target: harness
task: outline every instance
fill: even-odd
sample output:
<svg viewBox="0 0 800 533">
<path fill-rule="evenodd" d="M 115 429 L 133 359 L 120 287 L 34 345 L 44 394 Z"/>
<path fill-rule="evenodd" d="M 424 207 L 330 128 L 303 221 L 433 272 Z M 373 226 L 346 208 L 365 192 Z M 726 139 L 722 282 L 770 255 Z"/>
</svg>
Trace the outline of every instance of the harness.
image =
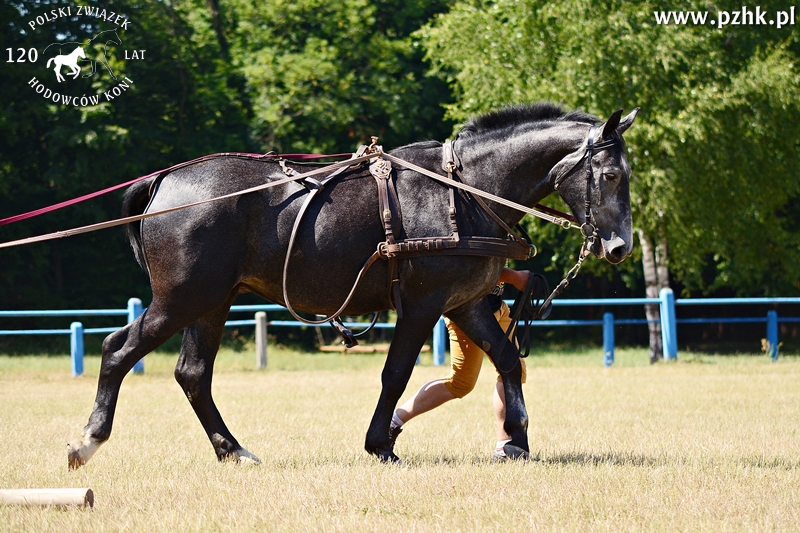
<svg viewBox="0 0 800 533">
<path fill-rule="evenodd" d="M 368 332 L 372 325 L 357 335 L 353 335 L 341 322 L 340 316 L 351 300 L 363 276 L 377 259 L 387 260 L 388 264 L 388 299 L 400 319 L 403 315 L 400 294 L 400 285 L 398 260 L 424 256 L 429 254 L 491 256 L 523 260 L 536 251 L 529 238 L 521 238 L 483 201 L 485 197 L 567 228 L 579 228 L 585 237 L 576 264 L 550 295 L 543 299 L 540 306 L 533 302 L 542 290 L 549 292 L 543 276 L 535 277 L 536 284 L 529 283 L 528 288 L 521 296 L 528 304 L 518 306 L 517 318 L 524 308 L 535 320 L 549 317 L 553 301 L 575 278 L 597 237 L 596 227 L 592 223 L 591 200 L 593 176 L 592 159 L 594 155 L 613 146 L 618 141 L 614 139 L 595 144 L 593 140 L 598 126 L 592 125 L 589 131 L 583 154 L 570 169 L 555 177 L 555 189 L 583 162 L 587 162 L 584 224 L 578 226 L 564 218 L 543 213 L 476 189 L 463 183 L 460 163 L 451 140 L 444 142 L 442 168 L 447 173 L 445 177 L 386 153 L 376 144 L 377 138 L 373 137 L 370 147 L 362 146 L 354 156 L 375 154 L 368 168 L 377 184 L 380 216 L 386 240 L 378 244 L 377 249 L 362 267 L 350 292 L 341 307 L 330 316 L 315 320 L 309 320 L 297 315 L 290 305 L 286 287 L 289 259 L 296 231 L 306 207 L 323 185 L 343 169 L 314 184 L 295 222 L 284 267 L 283 284 L 283 296 L 287 308 L 296 319 L 309 324 L 331 323 L 342 336 L 347 347 L 357 345 L 356 337 Z M 392 177 L 391 161 L 448 185 L 450 235 L 398 240 L 402 223 L 397 193 Z M 455 188 L 466 191 L 487 214 L 506 231 L 508 238 L 482 237 L 460 237 L 456 217 Z M 377 313 L 371 323 L 376 323 Z M 525 233 L 518 224 L 517 229 Z"/>
<path fill-rule="evenodd" d="M 450 235 L 398 240 L 397 228 L 403 226 L 395 184 L 391 178 L 392 166 L 390 161 L 379 155 L 370 165 L 369 169 L 378 186 L 379 211 L 382 220 L 386 240 L 378 245 L 377 255 L 389 263 L 389 277 L 390 299 L 398 313 L 398 317 L 402 317 L 399 289 L 398 258 L 410 258 L 428 255 L 432 252 L 442 255 L 462 255 L 493 256 L 523 260 L 535 254 L 535 248 L 530 242 L 520 237 L 492 210 L 477 196 L 473 196 L 481 207 L 507 232 L 509 238 L 484 237 L 480 236 L 460 237 L 456 216 L 455 190 L 453 186 L 448 187 L 449 206 L 448 211 Z M 448 180 L 454 181 L 454 171 L 460 176 L 452 141 L 448 140 L 444 143 L 442 169 L 446 171 Z"/>
<path fill-rule="evenodd" d="M 547 318 L 551 309 L 552 300 L 574 279 L 597 237 L 591 211 L 592 159 L 594 155 L 613 146 L 618 141 L 614 139 L 595 144 L 593 139 L 598 126 L 591 126 L 582 156 L 569 170 L 555 177 L 555 189 L 583 162 L 587 161 L 585 211 L 585 221 L 580 227 L 567 215 L 539 206 L 537 210 L 478 189 L 463 182 L 461 163 L 454 149 L 454 141 L 446 141 L 443 146 L 442 170 L 446 172 L 444 176 L 384 152 L 374 136 L 371 146 L 362 146 L 348 159 L 300 174 L 286 166 L 285 159 L 271 154 L 260 155 L 236 153 L 224 153 L 201 157 L 137 179 L 114 188 L 155 176 L 155 184 L 171 171 L 217 157 L 270 160 L 279 162 L 287 177 L 233 193 L 161 210 L 18 240 L 0 243 L 2 248 L 66 237 L 139 221 L 164 214 L 282 185 L 300 180 L 309 191 L 295 220 L 291 235 L 284 265 L 282 285 L 285 305 L 293 316 L 304 323 L 316 325 L 329 322 L 342 334 L 348 347 L 356 344 L 355 335 L 347 331 L 339 318 L 351 300 L 365 273 L 379 259 L 387 261 L 389 268 L 388 285 L 389 299 L 400 317 L 402 313 L 400 297 L 398 259 L 406 259 L 430 254 L 490 256 L 524 260 L 536 250 L 520 226 L 515 227 L 526 237 L 518 236 L 484 201 L 489 200 L 566 228 L 580 229 L 585 237 L 577 263 L 538 309 L 536 318 Z M 347 169 L 369 162 L 370 173 L 377 182 L 380 215 L 383 225 L 385 239 L 363 265 L 345 301 L 335 313 L 318 320 L 309 320 L 299 316 L 292 307 L 287 292 L 287 280 L 291 253 L 300 223 L 312 199 L 323 190 L 326 184 Z M 412 239 L 399 239 L 402 222 L 398 197 L 392 178 L 392 163 L 433 179 L 448 186 L 450 235 Z M 461 237 L 456 220 L 455 189 L 464 190 L 497 223 L 507 232 L 507 238 L 473 236 Z M 4 223 L 37 215 L 36 211 L 0 221 Z M 66 202 L 39 212 L 64 207 Z"/>
</svg>

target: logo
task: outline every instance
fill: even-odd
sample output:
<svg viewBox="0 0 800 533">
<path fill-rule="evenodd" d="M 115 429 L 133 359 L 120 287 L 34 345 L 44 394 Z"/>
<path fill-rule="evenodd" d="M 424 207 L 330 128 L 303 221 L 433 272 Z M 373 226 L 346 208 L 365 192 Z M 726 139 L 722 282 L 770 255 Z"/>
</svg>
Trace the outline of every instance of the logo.
<svg viewBox="0 0 800 533">
<path fill-rule="evenodd" d="M 40 48 L 6 48 L 6 63 L 28 63 L 31 68 L 31 78 L 28 84 L 33 91 L 52 103 L 78 107 L 86 107 L 114 101 L 133 88 L 134 80 L 126 74 L 130 61 L 145 61 L 146 50 L 127 48 L 124 42 L 135 28 L 135 24 L 124 15 L 96 7 L 80 5 L 70 5 L 38 14 L 32 12 L 26 20 L 26 30 L 42 36 L 42 32 L 52 33 L 50 44 Z"/>
</svg>

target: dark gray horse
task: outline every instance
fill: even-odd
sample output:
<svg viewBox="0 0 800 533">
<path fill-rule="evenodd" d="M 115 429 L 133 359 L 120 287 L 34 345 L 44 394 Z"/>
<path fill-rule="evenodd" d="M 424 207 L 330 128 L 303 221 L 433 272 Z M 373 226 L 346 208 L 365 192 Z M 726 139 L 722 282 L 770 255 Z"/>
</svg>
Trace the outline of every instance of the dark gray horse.
<svg viewBox="0 0 800 533">
<path fill-rule="evenodd" d="M 308 189 L 298 182 L 292 183 L 151 218 L 128 226 L 129 237 L 139 262 L 150 274 L 153 302 L 137 320 L 105 338 L 95 406 L 81 439 L 70 444 L 69 463 L 74 468 L 84 464 L 110 435 L 121 382 L 136 362 L 185 327 L 175 375 L 206 432 L 219 459 L 260 462 L 238 443 L 226 426 L 211 397 L 212 370 L 229 308 L 238 294 L 249 291 L 283 304 L 282 273 L 291 229 Z M 453 143 L 467 184 L 530 207 L 557 189 L 582 224 L 585 220 L 584 200 L 590 200 L 591 221 L 598 235 L 591 252 L 616 264 L 632 253 L 632 236 L 628 165 L 621 133 L 632 125 L 638 109 L 623 118 L 619 110 L 601 127 L 589 130 L 598 118 L 576 111 L 567 113 L 551 103 L 507 108 L 469 121 Z M 400 296 L 404 315 L 399 319 L 382 375 L 382 391 L 366 436 L 366 451 L 388 461 L 397 461 L 388 429 L 392 413 L 407 384 L 418 353 L 441 314 L 448 316 L 472 339 L 482 345 L 501 370 L 507 402 L 506 431 L 513 437 L 506 450 L 517 457 L 528 454 L 527 417 L 520 381 L 519 351 L 507 342 L 484 297 L 491 291 L 505 262 L 502 258 L 429 254 L 399 262 Z M 292 306 L 301 312 L 330 314 L 339 308 L 364 262 L 385 238 L 378 207 L 375 182 L 363 166 L 341 173 L 314 198 L 300 226 L 289 262 L 287 293 Z M 249 159 L 215 158 L 178 169 L 166 175 L 155 190 L 151 179 L 136 184 L 126 192 L 123 209 L 127 217 L 220 196 L 285 177 L 278 163 Z M 449 235 L 448 188 L 428 177 L 396 166 L 394 175 L 402 217 L 401 239 Z M 387 285 L 388 263 L 379 260 L 366 274 L 344 313 L 354 316 L 392 307 Z M 505 237 L 505 231 L 460 190 L 455 196 L 461 236 Z M 442 144 L 425 141 L 399 148 L 389 153 L 434 172 L 442 173 Z M 495 202 L 488 202 L 510 227 L 517 223 L 523 213 Z M 588 163 L 585 150 L 590 130 L 596 144 L 606 144 Z M 587 163 L 595 170 L 587 197 Z"/>
</svg>

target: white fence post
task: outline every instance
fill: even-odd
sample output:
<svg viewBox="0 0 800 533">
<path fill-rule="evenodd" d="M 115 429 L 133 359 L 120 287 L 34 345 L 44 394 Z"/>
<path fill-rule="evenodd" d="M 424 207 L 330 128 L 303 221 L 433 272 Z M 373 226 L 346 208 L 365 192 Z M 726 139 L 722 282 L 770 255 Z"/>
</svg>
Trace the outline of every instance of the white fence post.
<svg viewBox="0 0 800 533">
<path fill-rule="evenodd" d="M 255 314 L 256 330 L 256 361 L 258 369 L 265 369 L 267 366 L 267 317 L 266 312 L 260 311 Z"/>
</svg>

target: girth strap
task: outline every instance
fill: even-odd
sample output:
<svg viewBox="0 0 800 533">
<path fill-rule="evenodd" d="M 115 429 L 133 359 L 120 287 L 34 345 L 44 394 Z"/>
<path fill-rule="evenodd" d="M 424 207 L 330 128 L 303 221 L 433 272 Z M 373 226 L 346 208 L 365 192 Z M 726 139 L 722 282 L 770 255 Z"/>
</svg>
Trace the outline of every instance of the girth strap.
<svg viewBox="0 0 800 533">
<path fill-rule="evenodd" d="M 490 237 L 463 237 L 457 240 L 452 237 L 431 237 L 405 240 L 394 244 L 381 243 L 378 248 L 378 253 L 382 259 L 391 259 L 401 255 L 405 258 L 419 257 L 429 255 L 434 252 L 444 255 L 462 255 L 493 256 L 521 260 L 528 259 L 530 247 L 521 245 L 515 241 L 508 239 L 502 239 Z"/>
</svg>

